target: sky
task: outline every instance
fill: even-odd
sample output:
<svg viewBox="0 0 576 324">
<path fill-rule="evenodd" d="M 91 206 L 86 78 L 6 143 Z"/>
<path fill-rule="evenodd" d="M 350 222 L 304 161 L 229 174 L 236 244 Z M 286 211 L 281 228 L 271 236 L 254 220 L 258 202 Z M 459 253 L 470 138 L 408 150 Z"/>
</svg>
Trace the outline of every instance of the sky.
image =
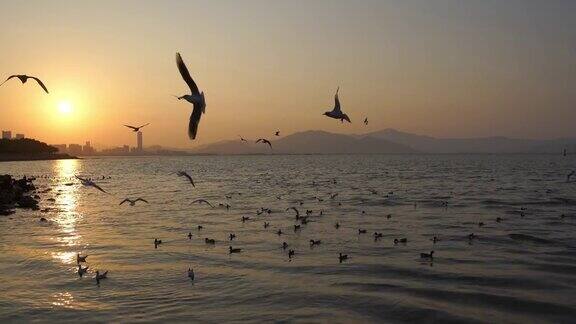
<svg viewBox="0 0 576 324">
<path fill-rule="evenodd" d="M 189 148 L 225 139 L 271 137 L 277 129 L 284 135 L 310 129 L 342 133 L 364 133 L 387 128 L 440 137 L 505 136 L 531 138 L 576 137 L 576 1 L 564 0 L 503 0 L 255 1 L 4 1 L 0 13 L 0 78 L 15 74 L 36 75 L 46 82 L 50 95 L 46 94 L 31 81 L 24 86 L 14 79 L 0 86 L 0 129 L 7 129 L 53 144 L 91 142 L 99 146 L 135 145 L 135 135 L 121 124 L 151 124 L 143 129 L 145 145 L 159 144 L 163 146 Z M 206 95 L 207 106 L 195 141 L 188 140 L 187 128 L 191 105 L 172 96 L 186 94 L 188 89 L 179 74 L 175 62 L 175 52 L 180 52 L 196 82 Z M 339 85 L 342 110 L 353 120 L 351 125 L 321 115 L 333 107 L 333 95 Z M 367 127 L 361 122 L 366 116 L 370 120 Z"/>
</svg>

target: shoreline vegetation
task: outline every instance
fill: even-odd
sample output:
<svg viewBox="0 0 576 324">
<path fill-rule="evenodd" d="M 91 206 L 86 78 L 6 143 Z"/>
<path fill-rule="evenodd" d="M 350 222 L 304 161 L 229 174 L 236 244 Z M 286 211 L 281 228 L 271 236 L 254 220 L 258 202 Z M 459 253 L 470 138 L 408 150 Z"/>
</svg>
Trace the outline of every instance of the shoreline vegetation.
<svg viewBox="0 0 576 324">
<path fill-rule="evenodd" d="M 0 162 L 17 161 L 53 160 L 64 159 L 77 159 L 77 157 L 62 153 L 58 153 L 58 149 L 54 147 L 42 142 L 33 139 L 24 138 L 20 139 L 0 139 Z"/>
</svg>

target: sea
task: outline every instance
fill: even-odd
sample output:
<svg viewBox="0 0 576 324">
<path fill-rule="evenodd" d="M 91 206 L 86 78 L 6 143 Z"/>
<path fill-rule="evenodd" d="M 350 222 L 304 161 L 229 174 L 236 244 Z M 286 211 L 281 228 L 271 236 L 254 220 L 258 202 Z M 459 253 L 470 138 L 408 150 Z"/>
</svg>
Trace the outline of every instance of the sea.
<svg viewBox="0 0 576 324">
<path fill-rule="evenodd" d="M 33 177 L 40 200 L 39 211 L 19 209 L 11 216 L 0 216 L 0 322 L 193 322 L 197 323 L 252 322 L 363 323 L 576 323 L 576 182 L 567 182 L 567 174 L 576 168 L 576 155 L 412 155 L 282 155 L 254 156 L 116 157 L 0 163 L 0 174 Z M 87 256 L 88 274 L 78 276 L 77 253 Z M 74 176 L 90 178 L 107 193 L 81 184 Z M 140 197 L 149 203 L 121 204 L 123 199 Z M 109 273 L 98 284 L 94 278 L 96 270 Z M 194 185 L 176 173 L 185 170 L 193 178 Z M 188 278 L 188 269 L 194 269 L 194 280 Z M 229 253 L 230 247 L 242 249 L 240 253 Z M 433 258 L 420 257 L 434 250 Z M 205 238 L 214 239 L 216 244 L 206 244 Z M 309 240 L 320 240 L 320 244 L 311 245 Z M 163 242 L 155 247 L 155 238 Z M 340 253 L 349 257 L 340 261 Z"/>
</svg>

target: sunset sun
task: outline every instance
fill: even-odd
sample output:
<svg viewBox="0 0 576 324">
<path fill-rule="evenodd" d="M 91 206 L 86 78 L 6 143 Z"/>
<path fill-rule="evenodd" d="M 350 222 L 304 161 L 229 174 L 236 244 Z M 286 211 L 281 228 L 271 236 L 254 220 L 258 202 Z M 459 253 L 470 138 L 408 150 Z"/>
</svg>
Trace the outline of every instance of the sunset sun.
<svg viewBox="0 0 576 324">
<path fill-rule="evenodd" d="M 57 106 L 58 106 L 58 111 L 62 114 L 69 114 L 72 112 L 73 108 L 72 104 L 70 102 L 66 101 L 60 101 Z"/>
</svg>

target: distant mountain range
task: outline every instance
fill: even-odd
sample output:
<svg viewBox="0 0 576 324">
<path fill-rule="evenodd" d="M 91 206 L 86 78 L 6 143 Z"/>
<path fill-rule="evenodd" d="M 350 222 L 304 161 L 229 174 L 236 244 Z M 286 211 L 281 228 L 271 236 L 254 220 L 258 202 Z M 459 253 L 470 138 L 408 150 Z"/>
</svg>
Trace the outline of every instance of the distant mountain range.
<svg viewBox="0 0 576 324">
<path fill-rule="evenodd" d="M 276 139 L 270 137 L 272 144 L 272 149 L 267 145 L 251 141 L 247 143 L 239 139 L 218 142 L 201 146 L 193 150 L 194 153 L 205 154 L 338 154 L 425 153 L 560 153 L 566 148 L 570 154 L 576 152 L 576 138 L 568 138 L 549 140 L 518 139 L 502 137 L 468 138 L 436 138 L 428 136 L 412 134 L 392 129 L 383 130 L 360 135 L 352 135 L 338 134 L 321 131 L 308 131 L 300 132 Z"/>
</svg>

